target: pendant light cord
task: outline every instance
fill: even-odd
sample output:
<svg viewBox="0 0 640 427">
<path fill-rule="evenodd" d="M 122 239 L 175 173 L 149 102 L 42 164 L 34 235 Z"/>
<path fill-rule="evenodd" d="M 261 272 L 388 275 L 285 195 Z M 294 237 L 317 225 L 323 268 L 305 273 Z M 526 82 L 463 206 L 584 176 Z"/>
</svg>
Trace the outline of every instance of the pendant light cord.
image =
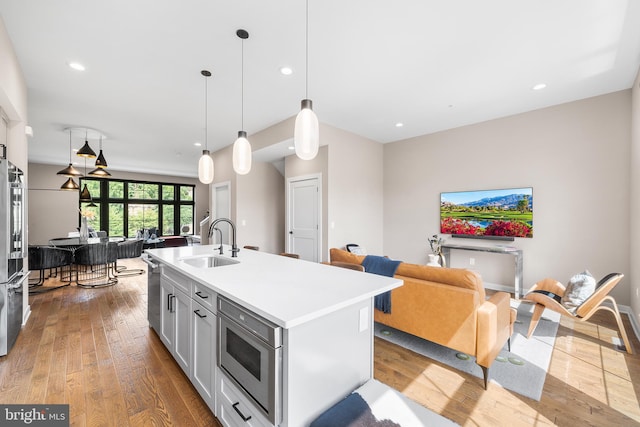
<svg viewBox="0 0 640 427">
<path fill-rule="evenodd" d="M 72 133 L 70 128 L 69 130 L 69 135 L 70 133 L 69 142 L 69 162 L 70 166 L 72 163 L 72 159 L 71 161 L 72 155 L 71 157 L 72 147 Z"/>
<path fill-rule="evenodd" d="M 244 39 L 241 39 L 241 130 L 244 131 Z"/>
<path fill-rule="evenodd" d="M 309 31 L 308 29 L 309 25 L 309 21 L 308 0 L 306 0 L 306 12 L 305 35 L 305 43 L 306 45 L 305 50 L 306 54 L 305 61 L 305 99 L 308 99 L 308 68 L 309 46 L 308 35 Z"/>
</svg>

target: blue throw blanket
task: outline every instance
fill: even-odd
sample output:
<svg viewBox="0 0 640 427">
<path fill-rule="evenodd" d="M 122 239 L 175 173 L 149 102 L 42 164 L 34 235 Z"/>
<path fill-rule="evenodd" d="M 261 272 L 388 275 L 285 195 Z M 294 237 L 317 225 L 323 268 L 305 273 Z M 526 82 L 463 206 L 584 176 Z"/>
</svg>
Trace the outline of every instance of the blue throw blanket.
<svg viewBox="0 0 640 427">
<path fill-rule="evenodd" d="M 362 262 L 362 266 L 365 268 L 365 272 L 381 275 L 389 277 L 393 277 L 401 261 L 396 261 L 380 256 L 367 255 Z M 386 293 L 375 296 L 374 303 L 375 308 L 384 312 L 385 313 L 391 313 L 391 291 L 384 292 Z"/>
<path fill-rule="evenodd" d="M 388 419 L 382 420 L 377 420 L 373 414 L 367 402 L 358 393 L 354 392 L 337 404 L 326 411 L 310 424 L 310 427 L 401 427 L 400 425 Z"/>
</svg>

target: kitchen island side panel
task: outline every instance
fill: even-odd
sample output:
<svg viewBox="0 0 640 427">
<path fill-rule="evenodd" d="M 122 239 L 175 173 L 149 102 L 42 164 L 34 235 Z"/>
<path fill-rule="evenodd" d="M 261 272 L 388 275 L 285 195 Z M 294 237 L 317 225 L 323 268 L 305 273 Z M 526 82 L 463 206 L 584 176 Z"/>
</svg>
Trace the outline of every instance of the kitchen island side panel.
<svg viewBox="0 0 640 427">
<path fill-rule="evenodd" d="M 314 419 L 365 382 L 373 377 L 373 299 L 369 298 L 309 322 L 284 330 L 283 377 L 283 427 L 296 427 L 307 426 Z"/>
</svg>

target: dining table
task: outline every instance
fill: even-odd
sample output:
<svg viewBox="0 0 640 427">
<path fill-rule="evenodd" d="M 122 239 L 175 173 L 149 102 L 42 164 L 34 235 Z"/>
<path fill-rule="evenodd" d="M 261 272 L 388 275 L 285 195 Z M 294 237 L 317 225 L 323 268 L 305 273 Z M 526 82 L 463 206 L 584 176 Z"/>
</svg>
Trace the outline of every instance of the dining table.
<svg viewBox="0 0 640 427">
<path fill-rule="evenodd" d="M 97 237 L 91 237 L 87 239 L 81 239 L 78 237 L 69 237 L 49 239 L 49 243 L 51 246 L 67 248 L 74 249 L 89 244 L 94 244 L 106 242 L 121 242 L 126 239 L 122 236 L 116 236 L 107 238 Z"/>
</svg>

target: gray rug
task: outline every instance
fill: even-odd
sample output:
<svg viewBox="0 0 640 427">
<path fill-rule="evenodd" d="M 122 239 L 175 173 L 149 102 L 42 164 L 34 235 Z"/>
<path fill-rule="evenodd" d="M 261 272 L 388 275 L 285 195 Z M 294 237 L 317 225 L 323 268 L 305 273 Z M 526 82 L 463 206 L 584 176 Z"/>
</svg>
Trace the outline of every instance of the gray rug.
<svg viewBox="0 0 640 427">
<path fill-rule="evenodd" d="M 492 365 L 489 374 L 490 381 L 498 384 L 504 388 L 539 401 L 541 396 L 552 353 L 560 318 L 559 314 L 546 310 L 530 340 L 526 337 L 534 305 L 512 300 L 512 307 L 517 308 L 518 314 L 511 342 L 511 352 L 507 351 L 507 344 L 503 349 Z M 375 332 L 376 336 L 479 378 L 483 378 L 482 370 L 475 362 L 475 357 L 464 354 L 375 322 Z"/>
</svg>

